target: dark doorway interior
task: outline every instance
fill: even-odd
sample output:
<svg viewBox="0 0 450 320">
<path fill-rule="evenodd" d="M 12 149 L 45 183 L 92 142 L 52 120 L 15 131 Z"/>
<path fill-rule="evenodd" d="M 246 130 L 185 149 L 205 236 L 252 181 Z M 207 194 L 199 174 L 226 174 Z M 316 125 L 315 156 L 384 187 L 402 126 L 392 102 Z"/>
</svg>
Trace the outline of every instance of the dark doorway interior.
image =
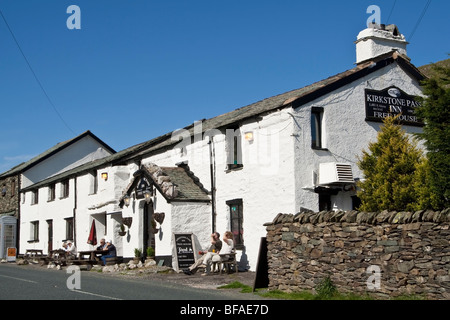
<svg viewBox="0 0 450 320">
<path fill-rule="evenodd" d="M 144 261 L 147 256 L 147 247 L 151 247 L 156 250 L 155 243 L 156 245 L 155 238 L 154 225 L 151 223 L 154 221 L 153 216 L 153 204 L 151 201 L 149 204 L 144 206 L 143 221 L 143 252 L 142 256 Z"/>
</svg>

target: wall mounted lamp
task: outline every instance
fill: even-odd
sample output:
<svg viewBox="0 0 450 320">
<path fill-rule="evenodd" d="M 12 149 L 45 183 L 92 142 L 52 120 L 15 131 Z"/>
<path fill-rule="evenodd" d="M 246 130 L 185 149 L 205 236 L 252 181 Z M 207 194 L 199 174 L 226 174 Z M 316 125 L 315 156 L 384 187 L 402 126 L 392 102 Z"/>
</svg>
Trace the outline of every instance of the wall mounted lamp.
<svg viewBox="0 0 450 320">
<path fill-rule="evenodd" d="M 249 142 L 253 142 L 254 138 L 254 135 L 252 131 L 248 131 L 250 132 L 245 132 L 244 136 L 245 140 Z"/>
<path fill-rule="evenodd" d="M 143 192 L 146 203 L 149 204 L 151 200 L 152 194 L 150 191 L 147 190 Z"/>
<path fill-rule="evenodd" d="M 124 202 L 124 203 L 126 206 L 127 207 L 130 205 L 130 201 L 131 199 L 129 195 L 127 195 L 123 198 Z"/>
<path fill-rule="evenodd" d="M 101 172 L 101 178 L 105 181 L 107 181 L 108 177 L 108 173 L 107 172 L 103 172 L 102 174 Z"/>
</svg>

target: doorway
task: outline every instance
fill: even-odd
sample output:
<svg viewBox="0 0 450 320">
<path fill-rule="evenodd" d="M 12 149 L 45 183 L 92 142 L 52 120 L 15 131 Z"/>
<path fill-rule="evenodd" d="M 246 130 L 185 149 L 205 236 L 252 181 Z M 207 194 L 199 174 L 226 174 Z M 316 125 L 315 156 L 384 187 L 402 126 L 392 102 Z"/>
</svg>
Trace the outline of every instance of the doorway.
<svg viewBox="0 0 450 320">
<path fill-rule="evenodd" d="M 156 250 L 155 231 L 155 227 L 153 214 L 154 212 L 153 207 L 153 203 L 152 202 L 144 205 L 143 216 L 143 247 L 142 245 L 143 251 L 142 256 L 144 260 L 147 256 L 147 247 L 151 247 Z"/>
<path fill-rule="evenodd" d="M 0 219 L 0 259 L 6 258 L 8 250 L 7 249 L 11 247 L 16 249 L 16 237 L 17 219 L 13 217 L 9 216 L 2 216 Z"/>
<path fill-rule="evenodd" d="M 52 251 L 53 249 L 53 220 L 47 220 L 48 232 L 48 252 Z"/>
</svg>

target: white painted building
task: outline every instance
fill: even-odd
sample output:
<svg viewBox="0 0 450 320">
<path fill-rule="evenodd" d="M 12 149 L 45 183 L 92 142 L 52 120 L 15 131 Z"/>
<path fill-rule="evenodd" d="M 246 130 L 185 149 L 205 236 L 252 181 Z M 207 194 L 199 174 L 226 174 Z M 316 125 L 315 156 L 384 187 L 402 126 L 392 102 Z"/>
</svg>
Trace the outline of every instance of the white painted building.
<svg viewBox="0 0 450 320">
<path fill-rule="evenodd" d="M 375 141 L 383 116 L 401 111 L 405 121 L 404 129 L 410 132 L 420 131 L 420 125 L 413 116 L 413 97 L 421 94 L 419 82 L 424 77 L 406 56 L 406 46 L 396 27 L 388 25 L 382 33 L 364 29 L 357 41 L 357 64 L 354 68 L 306 87 L 275 96 L 210 119 L 199 121 L 187 127 L 132 147 L 110 156 L 61 173 L 24 189 L 26 202 L 22 205 L 21 224 L 24 230 L 32 221 L 53 219 L 63 226 L 65 219 L 72 219 L 76 246 L 81 250 L 93 249 L 87 241 L 94 220 L 98 239 L 104 237 L 111 238 L 123 257 L 133 257 L 135 248 L 155 247 L 157 259 L 173 262 L 172 233 L 194 233 L 200 247 L 208 248 L 211 230 L 216 230 L 222 234 L 228 229 L 234 233 L 241 269 L 255 270 L 261 237 L 266 235 L 264 223 L 271 221 L 279 213 L 296 213 L 303 207 L 314 211 L 326 209 L 353 209 L 357 204 L 355 180 L 364 178 L 356 163 L 358 157 L 371 141 Z M 32 190 L 39 189 L 40 194 L 47 194 L 49 186 L 58 185 L 63 181 L 69 181 L 69 189 L 75 192 L 67 198 L 32 206 L 30 200 Z M 67 238 L 62 232 L 54 236 L 54 245 Z M 121 223 L 128 224 L 125 235 L 119 235 Z M 40 237 L 44 245 L 47 240 L 44 232 Z M 148 191 L 149 199 L 145 199 L 142 191 Z M 152 227 L 152 220 L 160 221 Z M 155 235 L 153 228 L 159 229 Z"/>
<path fill-rule="evenodd" d="M 31 187 L 38 183 L 76 167 L 115 154 L 114 150 L 89 131 L 86 131 L 76 137 L 58 144 L 30 160 L 0 175 L 0 179 L 17 176 L 19 183 L 19 242 L 19 250 L 24 253 L 26 249 L 43 249 L 47 251 L 52 249 L 53 245 L 60 245 L 62 241 L 52 240 L 54 231 L 57 239 L 67 239 L 58 231 L 68 228 L 68 234 L 73 234 L 70 206 L 74 201 L 74 193 L 70 191 L 74 189 L 73 181 L 60 181 L 47 187 L 46 190 Z M 58 212 L 57 217 L 62 217 L 64 224 L 53 224 L 55 212 Z M 26 190 L 31 186 L 30 192 L 23 192 L 20 190 Z"/>
</svg>

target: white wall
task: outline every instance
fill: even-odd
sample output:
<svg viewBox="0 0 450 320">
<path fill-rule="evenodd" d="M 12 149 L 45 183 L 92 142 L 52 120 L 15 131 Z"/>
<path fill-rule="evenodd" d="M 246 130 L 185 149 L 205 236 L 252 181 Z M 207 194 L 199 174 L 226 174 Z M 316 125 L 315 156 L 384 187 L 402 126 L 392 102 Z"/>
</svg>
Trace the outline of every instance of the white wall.
<svg viewBox="0 0 450 320">
<path fill-rule="evenodd" d="M 127 236 L 123 237 L 118 234 L 122 221 L 123 209 L 119 207 L 118 200 L 131 180 L 133 172 L 137 170 L 137 165 L 132 165 L 128 166 L 107 166 L 97 170 L 98 189 L 96 193 L 92 192 L 92 188 L 93 180 L 92 173 L 87 173 L 77 178 L 77 185 L 78 189 L 77 200 L 78 204 L 76 218 L 77 240 L 77 247 L 81 250 L 92 250 L 94 247 L 86 243 L 92 226 L 92 219 L 96 221 L 97 240 L 99 241 L 103 236 L 106 239 L 111 239 L 116 247 L 118 255 L 124 255 L 124 242 L 127 242 Z M 108 173 L 107 181 L 101 178 L 102 173 Z M 128 239 L 128 242 L 132 241 Z"/>
<path fill-rule="evenodd" d="M 297 212 L 301 206 L 315 211 L 318 210 L 318 195 L 311 190 L 313 186 L 312 175 L 313 170 L 318 174 L 319 163 L 334 162 L 351 164 L 354 178 L 363 178 L 362 172 L 357 165 L 357 157 L 361 155 L 363 149 L 367 150 L 369 142 L 376 141 L 378 132 L 382 123 L 365 121 L 365 110 L 364 89 L 381 90 L 391 86 L 396 86 L 410 95 L 421 95 L 420 85 L 401 69 L 398 64 L 394 63 L 363 78 L 349 84 L 333 92 L 300 107 L 294 111 L 296 119 L 300 122 L 295 127 L 296 140 L 295 144 L 296 208 Z M 312 107 L 324 107 L 324 120 L 326 147 L 329 151 L 313 150 L 311 146 L 310 116 Z M 332 204 L 336 205 L 336 209 L 350 210 L 351 206 L 350 196 L 356 192 L 341 192 L 336 196 L 332 197 Z M 409 133 L 420 132 L 421 128 L 410 126 L 402 126 Z"/>
<path fill-rule="evenodd" d="M 380 90 L 394 85 L 411 95 L 421 95 L 420 86 L 395 63 L 361 79 L 294 110 L 287 108 L 264 116 L 258 121 L 247 121 L 240 126 L 243 161 L 243 167 L 233 170 L 226 170 L 227 141 L 225 131 L 216 133 L 213 138 L 216 194 L 216 230 L 222 234 L 230 228 L 230 209 L 226 201 L 242 198 L 243 210 L 244 250 L 239 251 L 238 258 L 243 266 L 255 271 L 261 237 L 267 235 L 263 223 L 270 222 L 279 213 L 295 213 L 302 207 L 318 210 L 318 196 L 313 190 L 312 171 L 318 171 L 319 163 L 328 162 L 351 163 L 354 177 L 362 178 L 362 174 L 356 164 L 357 157 L 370 141 L 375 140 L 381 123 L 365 122 L 364 88 Z M 77 247 L 81 250 L 93 249 L 86 243 L 92 220 L 98 216 L 106 222 L 99 228 L 108 238 L 112 238 L 121 256 L 132 257 L 136 248 L 142 246 L 142 227 L 144 204 L 142 200 L 133 201 L 129 207 L 118 208 L 118 200 L 133 178 L 133 174 L 139 167 L 133 162 L 126 166 L 105 167 L 98 170 L 98 193 L 90 194 L 92 178 L 87 174 L 77 177 L 78 203 L 76 213 Z M 156 255 L 172 255 L 172 232 L 194 232 L 203 248 L 209 247 L 209 236 L 212 230 L 211 204 L 167 202 L 158 192 L 152 206 L 155 212 L 165 212 L 166 218 L 157 237 Z M 143 159 L 142 164 L 154 163 L 161 167 L 173 166 L 182 161 L 187 161 L 190 168 L 207 190 L 211 190 L 210 152 L 209 137 L 201 136 L 201 128 L 196 128 L 199 135 L 185 143 L 187 152 L 182 153 L 179 142 L 173 149 Z M 48 203 L 41 199 L 38 206 L 29 205 L 29 192 L 23 210 L 21 225 L 21 248 L 32 247 L 45 248 L 45 237 L 41 238 L 39 243 L 28 244 L 30 221 L 37 220 L 54 219 L 55 241 L 65 238 L 61 233 L 63 218 L 73 216 L 73 191 L 69 198 Z M 313 106 L 324 108 L 325 139 L 327 151 L 311 149 L 310 114 Z M 342 192 L 332 198 L 333 205 L 339 209 L 349 209 L 351 192 Z M 117 233 L 122 217 L 134 217 L 128 236 L 120 237 Z M 252 131 L 254 136 L 253 141 L 245 141 L 245 133 Z M 410 132 L 418 132 L 420 128 L 403 126 Z M 103 181 L 100 177 L 102 172 L 108 173 L 108 181 Z M 45 236 L 44 223 L 40 222 L 41 234 Z M 41 197 L 48 196 L 45 191 L 40 193 Z"/>
<path fill-rule="evenodd" d="M 216 132 L 214 139 L 216 195 L 216 229 L 222 236 L 225 231 L 230 230 L 230 210 L 225 201 L 236 199 L 243 199 L 243 223 L 245 251 L 239 251 L 238 259 L 242 259 L 244 264 L 255 270 L 258 255 L 260 240 L 266 233 L 264 223 L 272 220 L 280 212 L 294 212 L 295 184 L 293 170 L 294 164 L 293 131 L 293 121 L 290 108 L 263 117 L 259 122 L 247 122 L 240 127 L 243 159 L 243 167 L 235 170 L 226 170 L 226 152 L 227 148 L 225 132 Z M 181 154 L 180 148 L 176 147 L 162 154 L 154 155 L 142 160 L 143 164 L 153 162 L 160 166 L 173 166 L 180 161 L 187 161 L 190 168 L 199 179 L 206 189 L 211 190 L 211 183 L 209 137 L 201 135 L 191 139 L 186 148 L 187 154 Z M 173 230 L 178 229 L 177 224 L 181 221 L 185 232 L 195 232 L 203 248 L 209 248 L 212 219 L 209 206 L 202 218 L 193 219 L 190 215 L 186 221 L 179 216 L 179 221 L 175 221 L 175 214 L 180 210 L 184 210 L 185 205 L 175 206 L 172 215 Z M 245 140 L 244 135 L 247 131 L 252 131 L 255 139 L 251 142 Z M 207 232 L 198 228 L 203 226 Z"/>
<path fill-rule="evenodd" d="M 102 148 L 100 144 L 90 136 L 86 136 L 75 143 L 65 148 L 49 158 L 39 163 L 23 173 L 22 177 L 21 188 L 25 188 L 44 179 L 72 168 L 75 162 L 78 165 L 101 158 L 111 154 L 110 152 Z"/>
<path fill-rule="evenodd" d="M 60 194 L 61 183 L 56 184 L 56 198 L 52 201 L 48 201 L 48 188 L 44 187 L 39 190 L 39 197 L 38 204 L 32 204 L 32 192 L 27 192 L 21 195 L 20 235 L 20 253 L 25 253 L 26 249 L 43 249 L 44 253 L 48 253 L 48 227 L 47 220 L 53 220 L 53 249 L 61 248 L 64 240 L 66 240 L 66 222 L 65 218 L 69 218 L 73 217 L 73 211 L 75 198 L 74 193 L 74 180 L 71 178 L 69 186 L 69 196 L 61 199 Z M 39 241 L 30 243 L 31 221 L 39 221 Z"/>
</svg>

